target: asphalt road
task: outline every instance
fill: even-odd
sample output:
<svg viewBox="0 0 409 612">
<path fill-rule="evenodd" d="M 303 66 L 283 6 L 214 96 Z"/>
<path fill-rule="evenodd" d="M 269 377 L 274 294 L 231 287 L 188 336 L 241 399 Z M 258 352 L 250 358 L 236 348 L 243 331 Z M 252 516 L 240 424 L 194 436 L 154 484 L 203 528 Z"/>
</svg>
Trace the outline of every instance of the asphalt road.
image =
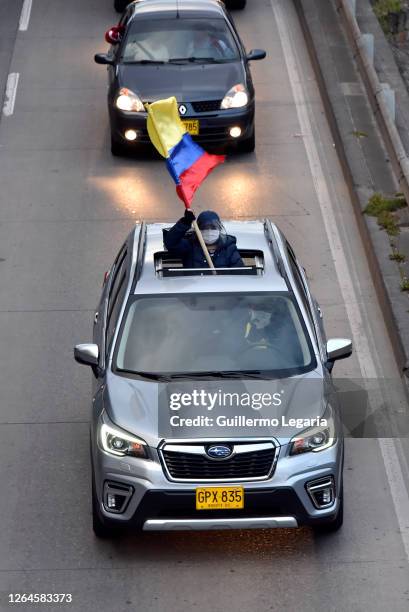
<svg viewBox="0 0 409 612">
<path fill-rule="evenodd" d="M 103 32 L 118 19 L 109 0 L 34 0 L 27 31 L 17 32 L 9 72 L 19 74 L 14 109 L 0 121 L 0 424 L 0 609 L 97 611 L 250 610 L 409 610 L 409 513 L 406 440 L 347 439 L 345 466 L 345 525 L 338 534 L 317 538 L 309 529 L 189 534 L 183 533 L 130 535 L 109 543 L 96 540 L 91 529 L 90 473 L 88 443 L 91 388 L 90 373 L 73 362 L 72 345 L 91 339 L 92 317 L 105 271 L 132 224 L 141 219 L 160 221 L 177 219 L 182 211 L 162 161 L 112 158 L 109 152 L 105 69 L 92 63 L 93 53 L 104 50 Z M 335 367 L 337 377 L 389 380 L 372 401 L 386 409 L 405 410 L 394 359 L 368 269 L 352 209 L 294 10 L 290 0 L 250 0 L 247 10 L 235 16 L 247 48 L 265 47 L 269 58 L 252 66 L 258 97 L 256 154 L 231 157 L 200 189 L 195 209 L 216 208 L 224 218 L 253 219 L 268 215 L 283 229 L 304 264 L 325 316 L 328 335 L 354 336 L 355 356 Z M 9 605 L 8 593 L 72 593 L 72 604 Z"/>
</svg>

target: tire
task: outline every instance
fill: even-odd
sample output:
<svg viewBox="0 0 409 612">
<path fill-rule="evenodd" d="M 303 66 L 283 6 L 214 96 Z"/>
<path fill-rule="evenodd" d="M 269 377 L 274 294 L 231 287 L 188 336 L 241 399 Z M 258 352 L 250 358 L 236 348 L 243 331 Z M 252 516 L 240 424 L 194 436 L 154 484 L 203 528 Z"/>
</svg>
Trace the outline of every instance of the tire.
<svg viewBox="0 0 409 612">
<path fill-rule="evenodd" d="M 123 13 L 126 8 L 130 2 L 130 0 L 114 0 L 114 6 L 115 10 L 119 13 Z"/>
<path fill-rule="evenodd" d="M 238 151 L 242 153 L 250 153 L 254 152 L 255 148 L 255 132 L 254 129 L 252 135 L 248 138 L 238 143 Z"/>
<path fill-rule="evenodd" d="M 225 0 L 226 7 L 229 9 L 237 10 L 241 10 L 245 8 L 246 4 L 246 0 Z"/>
<path fill-rule="evenodd" d="M 318 534 L 325 534 L 337 532 L 341 528 L 343 524 L 344 506 L 344 502 L 343 487 L 342 485 L 340 496 L 340 503 L 338 511 L 336 517 L 331 521 L 325 523 L 321 523 L 314 526 L 314 531 Z"/>
<path fill-rule="evenodd" d="M 128 152 L 128 148 L 124 144 L 120 143 L 117 141 L 111 136 L 111 152 L 113 156 L 118 157 L 122 157 L 126 156 Z"/>
<path fill-rule="evenodd" d="M 97 538 L 102 539 L 110 539 L 116 536 L 118 532 L 113 528 L 107 527 L 103 522 L 101 518 L 99 509 L 99 505 L 95 490 L 94 477 L 92 475 L 92 524 L 94 533 Z"/>
</svg>

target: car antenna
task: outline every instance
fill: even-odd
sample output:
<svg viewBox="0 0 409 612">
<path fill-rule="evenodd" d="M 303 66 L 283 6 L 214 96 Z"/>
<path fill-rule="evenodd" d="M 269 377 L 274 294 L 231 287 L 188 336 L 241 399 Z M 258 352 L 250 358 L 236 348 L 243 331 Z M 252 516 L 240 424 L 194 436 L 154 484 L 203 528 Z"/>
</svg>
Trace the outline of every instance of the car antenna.
<svg viewBox="0 0 409 612">
<path fill-rule="evenodd" d="M 179 3 L 178 5 L 179 0 L 176 0 L 176 18 L 180 18 L 179 11 Z"/>
</svg>

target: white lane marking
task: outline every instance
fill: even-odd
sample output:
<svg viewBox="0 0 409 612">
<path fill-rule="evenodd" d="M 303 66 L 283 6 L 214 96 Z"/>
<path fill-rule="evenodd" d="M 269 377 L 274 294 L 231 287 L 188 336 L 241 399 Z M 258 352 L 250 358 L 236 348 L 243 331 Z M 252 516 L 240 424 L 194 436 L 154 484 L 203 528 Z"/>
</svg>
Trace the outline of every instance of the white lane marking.
<svg viewBox="0 0 409 612">
<path fill-rule="evenodd" d="M 397 452 L 395 439 L 381 438 L 379 442 L 391 493 L 394 503 L 401 535 L 408 558 L 409 556 L 409 500 L 399 459 Z"/>
<path fill-rule="evenodd" d="M 306 98 L 302 83 L 302 76 L 298 69 L 297 62 L 289 34 L 289 24 L 286 23 L 285 14 L 281 0 L 271 0 L 282 46 L 301 130 L 300 131 L 307 136 L 303 141 L 306 151 L 311 173 L 332 255 L 340 287 L 354 339 L 355 349 L 358 355 L 363 378 L 374 379 L 378 376 L 367 338 L 364 332 L 364 326 L 348 264 L 343 248 L 335 214 L 331 204 L 331 199 L 327 183 L 315 141 Z"/>
<path fill-rule="evenodd" d="M 24 0 L 23 6 L 21 12 L 19 24 L 19 30 L 22 31 L 27 31 L 29 24 L 32 6 L 32 0 Z"/>
<path fill-rule="evenodd" d="M 302 75 L 298 69 L 296 53 L 293 48 L 290 36 L 290 27 L 286 20 L 283 0 L 270 0 L 278 30 L 297 113 L 301 133 L 311 136 L 303 140 L 314 184 L 342 295 L 354 340 L 355 349 L 363 378 L 377 379 L 377 372 L 365 331 L 359 304 L 343 247 L 325 176 L 314 138 L 307 100 L 304 90 Z M 409 498 L 394 440 L 378 439 L 394 506 L 406 555 L 409 561 L 409 537 L 408 520 Z"/>
<path fill-rule="evenodd" d="M 17 88 L 19 80 L 19 73 L 10 73 L 8 76 L 5 95 L 5 100 L 3 108 L 3 114 L 6 116 L 11 116 L 13 113 L 15 104 Z"/>
</svg>

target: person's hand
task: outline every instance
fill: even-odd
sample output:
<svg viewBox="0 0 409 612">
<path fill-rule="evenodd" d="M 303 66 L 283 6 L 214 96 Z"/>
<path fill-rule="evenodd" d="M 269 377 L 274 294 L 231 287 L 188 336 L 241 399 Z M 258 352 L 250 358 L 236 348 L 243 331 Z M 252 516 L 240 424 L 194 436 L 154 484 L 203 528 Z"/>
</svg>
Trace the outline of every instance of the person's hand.
<svg viewBox="0 0 409 612">
<path fill-rule="evenodd" d="M 190 227 L 192 223 L 196 218 L 192 210 L 191 210 L 187 208 L 186 207 L 183 219 L 183 222 Z"/>
</svg>

